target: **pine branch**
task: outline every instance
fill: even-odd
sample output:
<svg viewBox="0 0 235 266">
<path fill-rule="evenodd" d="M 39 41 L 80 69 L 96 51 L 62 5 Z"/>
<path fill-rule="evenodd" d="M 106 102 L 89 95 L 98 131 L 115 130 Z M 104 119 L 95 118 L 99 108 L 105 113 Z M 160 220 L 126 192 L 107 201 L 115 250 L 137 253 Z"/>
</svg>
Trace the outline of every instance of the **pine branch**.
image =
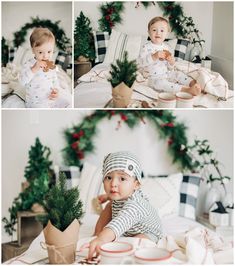
<svg viewBox="0 0 235 266">
<path fill-rule="evenodd" d="M 107 80 L 110 82 L 111 82 L 112 86 L 114 87 L 123 82 L 129 87 L 131 87 L 133 84 L 136 78 L 137 74 L 136 75 L 137 69 L 137 65 L 136 60 L 128 61 L 128 54 L 125 50 L 123 60 L 119 60 L 119 58 L 116 62 L 116 65 L 112 64 L 111 65 L 111 70 L 110 72 L 111 78 Z"/>
<path fill-rule="evenodd" d="M 78 220 L 82 217 L 83 213 L 82 208 L 82 202 L 79 197 L 80 193 L 77 187 L 70 189 L 66 189 L 66 177 L 62 172 L 59 177 L 59 183 L 54 186 L 48 193 L 45 198 L 44 205 L 47 215 L 39 217 L 39 220 L 43 223 L 44 227 L 48 222 L 50 220 L 53 225 L 59 230 L 64 231 L 71 223 L 74 219 L 78 219 Z"/>
</svg>

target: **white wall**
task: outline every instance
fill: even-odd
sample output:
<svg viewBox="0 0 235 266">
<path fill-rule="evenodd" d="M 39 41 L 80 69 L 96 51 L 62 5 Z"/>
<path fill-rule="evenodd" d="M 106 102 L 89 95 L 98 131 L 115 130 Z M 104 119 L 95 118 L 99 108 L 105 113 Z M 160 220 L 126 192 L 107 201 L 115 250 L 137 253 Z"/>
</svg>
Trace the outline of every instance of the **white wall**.
<svg viewBox="0 0 235 266">
<path fill-rule="evenodd" d="M 231 88 L 233 88 L 233 39 L 234 35 L 233 24 L 233 2 L 214 2 L 213 18 L 212 39 L 211 55 L 212 57 L 212 66 L 214 70 L 221 73 L 228 82 Z"/>
<path fill-rule="evenodd" d="M 151 5 L 146 9 L 142 6 L 135 8 L 136 0 L 131 2 L 125 2 L 125 9 L 122 15 L 121 15 L 123 19 L 122 24 L 117 25 L 117 29 L 123 32 L 130 34 L 134 34 L 147 35 L 147 26 L 150 19 L 156 16 L 162 15 L 162 12 L 158 5 Z M 197 28 L 201 31 L 206 42 L 205 48 L 207 53 L 209 54 L 211 50 L 211 34 L 212 30 L 213 10 L 213 2 L 181 2 L 184 11 L 187 16 L 192 16 Z M 94 29 L 98 29 L 98 20 L 102 17 L 98 7 L 104 2 L 89 2 L 83 1 L 81 2 L 75 1 L 74 8 L 74 20 L 78 16 L 81 10 L 91 21 L 91 25 Z"/>
<path fill-rule="evenodd" d="M 64 2 L 41 2 L 32 1 L 30 2 L 2 2 L 2 34 L 7 40 L 12 41 L 14 37 L 13 33 L 20 30 L 22 26 L 23 26 L 27 23 L 31 22 L 31 17 L 35 17 L 37 16 L 41 19 L 49 19 L 53 22 L 60 20 L 59 26 L 65 31 L 66 36 L 72 40 L 72 2 L 68 1 Z"/>
<path fill-rule="evenodd" d="M 34 144 L 35 139 L 38 135 L 43 145 L 49 146 L 52 152 L 51 157 L 53 164 L 62 165 L 63 163 L 61 150 L 65 147 L 65 142 L 63 136 L 63 130 L 79 122 L 88 111 L 52 110 L 48 111 L 26 110 L 2 110 L 2 217 L 8 216 L 8 209 L 11 205 L 13 200 L 19 193 L 21 184 L 24 180 L 24 169 L 28 160 L 28 153 L 30 146 Z M 145 173 L 154 174 L 172 173 L 176 171 L 176 167 L 171 164 L 171 158 L 168 154 L 166 148 L 166 144 L 157 137 L 157 133 L 153 126 L 141 124 L 134 130 L 129 129 L 123 123 L 119 131 L 115 130 L 119 119 L 116 115 L 112 120 L 105 120 L 99 123 L 98 129 L 98 133 L 94 140 L 96 150 L 85 159 L 99 166 L 102 162 L 104 155 L 113 150 L 130 150 L 135 153 L 140 159 Z M 197 135 L 199 139 L 209 139 L 212 149 L 216 152 L 218 159 L 224 164 L 223 174 L 233 177 L 233 111 L 218 110 L 206 110 L 202 111 L 198 110 L 196 111 L 174 111 L 178 121 L 184 122 L 188 127 L 188 138 L 190 143 Z M 2 242 L 10 241 L 9 237 L 2 230 Z M 203 194 L 200 199 L 200 208 L 202 208 L 203 200 Z"/>
</svg>

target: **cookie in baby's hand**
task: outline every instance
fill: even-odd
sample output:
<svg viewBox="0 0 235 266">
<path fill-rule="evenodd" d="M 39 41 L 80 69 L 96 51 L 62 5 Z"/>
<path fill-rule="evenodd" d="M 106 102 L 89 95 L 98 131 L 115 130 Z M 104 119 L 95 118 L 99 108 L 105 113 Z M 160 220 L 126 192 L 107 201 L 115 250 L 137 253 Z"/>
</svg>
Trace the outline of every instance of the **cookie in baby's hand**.
<svg viewBox="0 0 235 266">
<path fill-rule="evenodd" d="M 85 258 L 79 261 L 79 264 L 81 264 L 84 265 L 82 264 L 89 265 L 95 265 L 99 264 L 100 260 L 100 258 L 98 257 L 94 257 L 90 260 L 87 259 L 89 258 Z"/>
<path fill-rule="evenodd" d="M 165 54 L 165 59 L 169 56 L 171 56 L 171 53 L 167 50 L 163 50 L 163 51 Z"/>
<path fill-rule="evenodd" d="M 42 61 L 46 62 L 47 66 L 46 64 L 46 67 L 43 68 L 43 71 L 46 72 L 48 72 L 51 68 L 52 70 L 56 68 L 56 67 L 53 61 L 45 60 Z"/>
</svg>

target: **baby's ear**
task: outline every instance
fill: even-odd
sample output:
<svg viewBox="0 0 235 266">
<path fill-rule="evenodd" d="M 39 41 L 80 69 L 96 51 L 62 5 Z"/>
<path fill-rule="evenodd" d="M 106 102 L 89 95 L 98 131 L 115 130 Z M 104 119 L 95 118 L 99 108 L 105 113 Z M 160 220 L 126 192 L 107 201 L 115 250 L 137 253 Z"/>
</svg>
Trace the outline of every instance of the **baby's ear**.
<svg viewBox="0 0 235 266">
<path fill-rule="evenodd" d="M 135 180 L 135 189 L 138 189 L 141 185 L 139 181 L 137 180 Z"/>
</svg>

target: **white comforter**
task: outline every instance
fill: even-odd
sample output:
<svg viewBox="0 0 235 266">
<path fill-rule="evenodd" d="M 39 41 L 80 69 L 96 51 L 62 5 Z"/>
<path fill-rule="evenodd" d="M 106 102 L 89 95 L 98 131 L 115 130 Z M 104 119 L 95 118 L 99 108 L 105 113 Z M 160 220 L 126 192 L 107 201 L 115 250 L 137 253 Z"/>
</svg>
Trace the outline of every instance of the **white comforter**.
<svg viewBox="0 0 235 266">
<path fill-rule="evenodd" d="M 5 96 L 6 96 L 4 100 L 2 102 L 2 107 L 5 108 L 25 108 L 25 102 L 24 104 L 25 96 L 25 88 L 21 86 L 18 80 L 19 78 L 20 68 L 12 63 L 8 63 L 7 66 L 2 68 L 2 82 L 9 82 L 9 84 L 8 91 L 4 91 Z M 66 73 L 60 66 L 57 66 L 57 69 L 58 77 L 61 89 L 71 93 L 72 83 L 71 79 Z M 8 92 L 9 93 L 13 93 L 8 97 L 7 96 Z"/>
<path fill-rule="evenodd" d="M 206 94 L 202 94 L 194 98 L 194 107 L 209 108 L 233 108 L 233 91 L 228 89 L 228 84 L 219 73 L 213 72 L 205 68 L 196 65 L 187 61 L 181 61 L 176 63 L 176 70 L 182 71 L 198 81 L 206 92 Z M 111 99 L 111 86 L 108 81 L 110 66 L 103 64 L 98 64 L 91 71 L 79 78 L 79 84 L 75 87 L 74 100 L 75 107 L 86 108 L 90 107 L 95 108 L 101 108 L 106 106 Z M 132 98 L 133 100 L 146 101 L 156 101 L 158 98 L 158 92 L 148 87 L 148 79 L 138 72 L 137 79 L 133 86 L 134 91 Z M 131 107 L 136 107 L 134 103 Z"/>
<path fill-rule="evenodd" d="M 224 242 L 219 236 L 203 227 L 203 226 L 196 222 L 179 216 L 171 216 L 173 217 L 164 218 L 162 221 L 165 237 L 160 240 L 157 246 L 171 251 L 175 250 L 173 257 L 168 261 L 168 264 L 218 264 L 233 263 L 233 250 L 232 243 Z M 29 248 L 25 253 L 6 262 L 8 264 L 31 264 L 40 261 L 44 264 L 46 263 L 47 252 L 42 248 L 41 243 L 46 242 L 42 231 L 39 236 L 32 242 Z M 90 241 L 98 215 L 91 214 L 85 216 L 79 234 L 79 240 L 77 244 L 77 250 L 76 265 L 82 257 L 87 255 L 87 249 L 81 250 L 82 246 Z M 149 240 L 142 240 L 140 241 L 136 238 L 125 238 L 124 240 L 133 244 L 134 248 L 151 247 L 156 246 L 155 243 Z"/>
</svg>

